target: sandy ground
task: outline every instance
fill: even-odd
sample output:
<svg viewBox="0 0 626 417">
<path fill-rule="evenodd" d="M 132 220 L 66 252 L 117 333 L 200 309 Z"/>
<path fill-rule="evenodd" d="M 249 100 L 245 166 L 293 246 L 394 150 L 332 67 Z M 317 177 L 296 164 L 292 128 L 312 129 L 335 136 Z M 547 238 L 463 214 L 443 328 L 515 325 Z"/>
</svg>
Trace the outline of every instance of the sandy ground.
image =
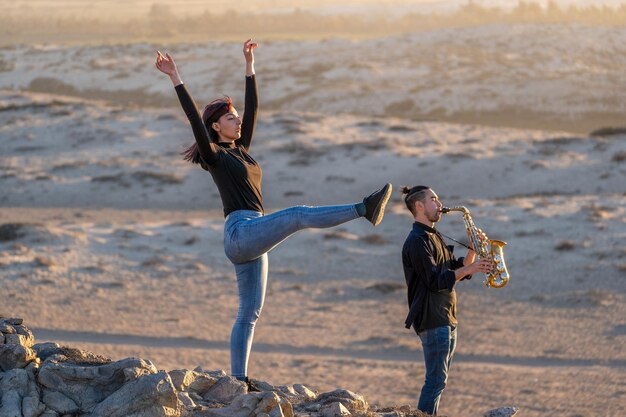
<svg viewBox="0 0 626 417">
<path fill-rule="evenodd" d="M 626 246 L 626 166 L 626 135 L 604 136 L 417 120 L 306 111 L 295 108 L 262 111 L 252 152 L 264 169 L 264 193 L 267 212 L 298 204 L 353 203 L 388 181 L 397 185 L 431 184 L 446 204 L 469 206 L 476 223 L 491 237 L 507 241 L 506 255 L 512 281 L 502 290 L 486 289 L 479 277 L 459 284 L 459 345 L 441 411 L 450 416 L 477 416 L 487 409 L 510 404 L 522 408 L 521 416 L 622 416 L 626 414 Z M 24 70 L 25 48 L 7 52 L 16 57 L 17 69 L 2 76 L 0 102 L 0 314 L 23 317 L 39 341 L 55 340 L 116 358 L 139 356 L 153 360 L 159 368 L 228 369 L 228 337 L 238 305 L 233 270 L 222 251 L 222 207 L 208 173 L 184 163 L 177 154 L 192 138 L 179 108 L 152 109 L 65 96 L 22 91 L 40 70 Z M 271 253 L 268 297 L 256 334 L 249 374 L 274 384 L 303 383 L 321 390 L 342 387 L 363 393 L 372 404 L 416 404 L 423 377 L 422 351 L 415 333 L 402 327 L 407 308 L 399 251 L 412 223 L 396 191 L 383 223 L 376 229 L 361 219 L 333 229 L 301 231 Z M 439 230 L 460 240 L 465 234 L 460 216 L 452 214 L 442 219 Z M 83 91 L 98 85 L 82 77 L 78 68 L 73 82 Z M 41 67 L 55 51 L 35 53 Z M 223 89 L 241 95 L 242 83 L 231 86 L 230 79 Z M 261 78 L 261 104 L 272 78 Z M 60 65 L 69 65 L 62 56 L 80 51 L 61 50 Z M 86 60 L 75 56 L 73 64 L 80 68 Z M 166 87 L 154 85 L 154 92 L 163 93 Z M 136 46 L 138 55 L 150 46 Z M 558 110 L 577 113 L 574 106 Z"/>
</svg>

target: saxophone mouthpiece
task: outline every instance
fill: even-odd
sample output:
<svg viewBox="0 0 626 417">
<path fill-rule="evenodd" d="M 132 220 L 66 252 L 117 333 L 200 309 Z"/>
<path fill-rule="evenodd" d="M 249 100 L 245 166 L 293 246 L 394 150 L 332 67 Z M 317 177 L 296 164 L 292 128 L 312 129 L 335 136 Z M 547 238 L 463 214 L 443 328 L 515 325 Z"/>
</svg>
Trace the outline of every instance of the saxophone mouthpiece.
<svg viewBox="0 0 626 417">
<path fill-rule="evenodd" d="M 442 207 L 439 211 L 444 214 L 446 214 L 450 212 L 451 211 L 449 207 Z"/>
</svg>

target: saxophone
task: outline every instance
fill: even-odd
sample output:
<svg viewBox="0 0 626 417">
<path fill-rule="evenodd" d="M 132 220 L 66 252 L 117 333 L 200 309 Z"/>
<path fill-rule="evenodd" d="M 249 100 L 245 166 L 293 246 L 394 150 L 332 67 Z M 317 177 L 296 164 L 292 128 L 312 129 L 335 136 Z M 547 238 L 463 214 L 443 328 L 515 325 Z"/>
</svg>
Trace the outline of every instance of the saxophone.
<svg viewBox="0 0 626 417">
<path fill-rule="evenodd" d="M 487 287 L 502 288 L 507 284 L 510 278 L 505 262 L 503 248 L 507 242 L 487 238 L 483 240 L 479 236 L 478 231 L 467 208 L 463 206 L 456 207 L 442 207 L 441 212 L 445 214 L 454 211 L 458 211 L 462 212 L 465 226 L 468 231 L 474 250 L 480 259 L 490 260 L 493 266 L 492 270 L 486 274 L 486 279 L 484 283 Z"/>
</svg>

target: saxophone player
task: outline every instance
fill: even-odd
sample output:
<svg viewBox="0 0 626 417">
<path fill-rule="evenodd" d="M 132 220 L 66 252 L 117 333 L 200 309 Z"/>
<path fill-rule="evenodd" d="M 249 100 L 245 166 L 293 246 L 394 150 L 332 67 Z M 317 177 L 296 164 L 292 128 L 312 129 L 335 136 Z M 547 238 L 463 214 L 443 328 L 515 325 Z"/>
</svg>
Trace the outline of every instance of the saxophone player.
<svg viewBox="0 0 626 417">
<path fill-rule="evenodd" d="M 427 186 L 420 185 L 412 187 L 403 187 L 404 200 L 415 221 L 402 249 L 402 262 L 408 290 L 409 313 L 405 322 L 406 328 L 413 328 L 421 340 L 425 363 L 425 381 L 419 397 L 418 409 L 436 416 L 440 399 L 446 384 L 449 370 L 457 339 L 457 320 L 455 287 L 457 282 L 471 278 L 472 274 L 481 272 L 486 273 L 491 269 L 491 262 L 487 260 L 477 260 L 471 245 L 465 257 L 457 258 L 453 255 L 453 246 L 447 246 L 439 232 L 435 228 L 436 223 L 441 219 L 443 206 L 434 190 Z"/>
</svg>

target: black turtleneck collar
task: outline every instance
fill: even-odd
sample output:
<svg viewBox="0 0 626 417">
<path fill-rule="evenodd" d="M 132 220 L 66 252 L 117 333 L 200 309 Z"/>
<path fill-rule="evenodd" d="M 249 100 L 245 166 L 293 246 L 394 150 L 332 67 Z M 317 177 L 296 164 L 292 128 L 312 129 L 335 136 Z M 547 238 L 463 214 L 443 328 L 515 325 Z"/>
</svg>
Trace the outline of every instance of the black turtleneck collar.
<svg viewBox="0 0 626 417">
<path fill-rule="evenodd" d="M 218 142 L 218 145 L 223 148 L 231 149 L 236 147 L 234 140 L 233 142 Z"/>
</svg>

